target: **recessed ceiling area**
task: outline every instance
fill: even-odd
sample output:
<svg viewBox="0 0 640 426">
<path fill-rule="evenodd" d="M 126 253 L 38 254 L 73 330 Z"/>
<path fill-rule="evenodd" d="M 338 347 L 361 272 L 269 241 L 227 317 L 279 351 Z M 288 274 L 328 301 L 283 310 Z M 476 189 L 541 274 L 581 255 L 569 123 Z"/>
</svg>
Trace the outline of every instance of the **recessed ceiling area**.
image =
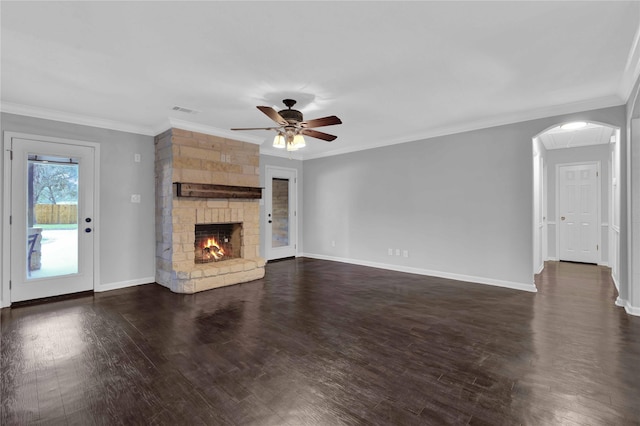
<svg viewBox="0 0 640 426">
<path fill-rule="evenodd" d="M 544 145 L 547 150 L 556 149 L 562 149 L 610 143 L 611 137 L 615 135 L 615 128 L 594 123 L 586 123 L 586 125 L 578 129 L 568 130 L 564 129 L 560 126 L 552 128 L 537 137 Z"/>
<path fill-rule="evenodd" d="M 297 99 L 300 111 L 308 117 L 339 116 L 344 124 L 325 129 L 338 137 L 334 142 L 312 141 L 294 158 L 310 159 L 532 119 L 625 104 L 637 74 L 640 1 L 548 2 L 392 2 L 281 2 L 155 1 L 133 2 L 35 2 L 1 1 L 0 5 L 1 57 L 1 111 L 154 135 L 174 126 L 260 144 L 262 153 L 281 155 L 272 145 L 274 135 L 269 131 L 231 132 L 231 128 L 269 126 L 271 121 L 256 114 L 256 105 L 281 106 L 283 98 Z M 193 115 L 174 106 L 199 112 Z"/>
</svg>

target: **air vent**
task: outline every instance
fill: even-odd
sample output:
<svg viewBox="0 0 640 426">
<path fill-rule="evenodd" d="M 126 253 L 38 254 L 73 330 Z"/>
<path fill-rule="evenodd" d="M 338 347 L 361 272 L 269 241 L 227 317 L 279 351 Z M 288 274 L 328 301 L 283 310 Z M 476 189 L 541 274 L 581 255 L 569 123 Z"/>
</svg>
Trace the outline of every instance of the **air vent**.
<svg viewBox="0 0 640 426">
<path fill-rule="evenodd" d="M 175 106 L 171 109 L 174 111 L 177 111 L 189 114 L 198 114 L 200 111 L 195 110 L 179 106 Z"/>
</svg>

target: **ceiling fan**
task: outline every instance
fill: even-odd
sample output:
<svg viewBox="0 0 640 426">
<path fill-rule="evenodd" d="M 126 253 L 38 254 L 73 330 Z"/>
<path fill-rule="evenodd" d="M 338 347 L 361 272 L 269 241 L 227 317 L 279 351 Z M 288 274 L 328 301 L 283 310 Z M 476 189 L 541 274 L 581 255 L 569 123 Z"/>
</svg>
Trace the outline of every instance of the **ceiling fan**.
<svg viewBox="0 0 640 426">
<path fill-rule="evenodd" d="M 304 121 L 303 114 L 299 111 L 291 108 L 297 103 L 292 99 L 284 99 L 283 102 L 288 109 L 277 111 L 271 107 L 267 106 L 257 106 L 258 109 L 279 125 L 275 127 L 249 128 L 234 128 L 230 130 L 274 130 L 278 132 L 274 139 L 273 146 L 277 148 L 285 148 L 289 151 L 294 151 L 306 145 L 303 135 L 331 142 L 336 139 L 336 136 L 312 129 L 319 127 L 342 124 L 342 121 L 336 116 L 329 116 L 321 118 Z"/>
</svg>

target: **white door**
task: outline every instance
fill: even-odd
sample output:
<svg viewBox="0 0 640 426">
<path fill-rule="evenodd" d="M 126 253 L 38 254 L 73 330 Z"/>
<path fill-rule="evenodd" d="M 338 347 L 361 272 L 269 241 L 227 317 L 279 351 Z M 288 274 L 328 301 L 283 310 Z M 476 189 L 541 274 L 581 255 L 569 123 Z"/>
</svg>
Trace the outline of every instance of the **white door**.
<svg viewBox="0 0 640 426">
<path fill-rule="evenodd" d="M 559 260 L 589 263 L 598 263 L 600 259 L 599 252 L 599 239 L 598 235 L 599 225 L 598 164 L 590 163 L 591 164 L 562 165 L 558 167 L 559 209 Z"/>
<path fill-rule="evenodd" d="M 94 179 L 95 156 L 94 147 L 24 138 L 12 138 L 10 144 L 12 152 L 11 172 L 10 283 L 11 302 L 35 299 L 90 290 L 94 289 Z"/>
<path fill-rule="evenodd" d="M 267 260 L 281 259 L 295 256 L 297 249 L 296 193 L 297 177 L 297 171 L 293 169 L 280 168 L 267 166 L 266 171 L 265 205 L 266 245 L 265 251 Z"/>
</svg>

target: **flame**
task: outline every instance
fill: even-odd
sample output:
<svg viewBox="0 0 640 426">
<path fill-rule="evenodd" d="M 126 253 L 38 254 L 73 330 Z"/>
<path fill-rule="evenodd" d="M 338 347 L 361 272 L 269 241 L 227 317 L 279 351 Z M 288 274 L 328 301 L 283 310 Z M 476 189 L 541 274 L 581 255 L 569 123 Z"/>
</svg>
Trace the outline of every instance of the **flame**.
<svg viewBox="0 0 640 426">
<path fill-rule="evenodd" d="M 206 259 L 212 259 L 218 260 L 222 258 L 225 254 L 224 250 L 214 238 L 209 238 L 203 245 L 202 250 L 203 248 L 203 257 Z"/>
</svg>

